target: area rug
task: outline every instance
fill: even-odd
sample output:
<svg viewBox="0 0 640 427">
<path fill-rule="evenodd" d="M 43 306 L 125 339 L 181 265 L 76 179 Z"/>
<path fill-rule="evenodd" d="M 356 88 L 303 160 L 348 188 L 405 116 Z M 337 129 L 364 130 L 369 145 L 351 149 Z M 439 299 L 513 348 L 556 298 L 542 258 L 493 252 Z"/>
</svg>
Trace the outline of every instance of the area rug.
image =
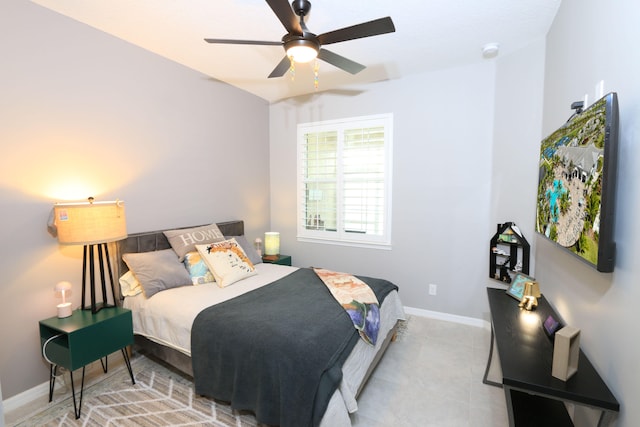
<svg viewBox="0 0 640 427">
<path fill-rule="evenodd" d="M 253 415 L 232 410 L 230 406 L 196 395 L 190 378 L 144 356 L 138 355 L 132 361 L 136 384 L 132 385 L 128 371 L 123 367 L 105 377 L 91 386 L 85 388 L 80 419 L 75 419 L 71 397 L 51 404 L 46 408 L 19 421 L 15 426 L 56 426 L 63 427 L 80 426 L 93 427 L 148 426 L 194 426 L 239 427 L 258 426 Z"/>
<path fill-rule="evenodd" d="M 88 427 L 183 426 L 240 427 L 260 427 L 252 413 L 235 411 L 228 405 L 195 394 L 191 378 L 162 363 L 138 353 L 132 360 L 132 366 L 137 384 L 133 385 L 127 369 L 122 365 L 85 387 L 80 418 L 76 420 L 74 415 L 73 402 L 69 391 L 69 396 L 49 404 L 43 402 L 41 406 L 8 427 L 46 426 L 51 427 Z M 398 340 L 403 341 L 406 337 L 408 324 L 411 316 L 407 316 L 407 321 L 400 321 L 396 331 Z"/>
</svg>

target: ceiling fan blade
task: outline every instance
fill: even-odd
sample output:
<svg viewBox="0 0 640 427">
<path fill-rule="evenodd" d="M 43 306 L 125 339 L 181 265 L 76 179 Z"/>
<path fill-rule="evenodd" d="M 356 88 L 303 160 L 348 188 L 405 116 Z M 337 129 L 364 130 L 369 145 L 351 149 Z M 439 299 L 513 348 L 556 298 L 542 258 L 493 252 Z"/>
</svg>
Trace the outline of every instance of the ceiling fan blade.
<svg viewBox="0 0 640 427">
<path fill-rule="evenodd" d="M 334 53 L 325 49 L 321 48 L 318 54 L 318 58 L 323 60 L 339 68 L 352 74 L 356 74 L 366 68 L 365 66 L 348 59 L 340 55 Z"/>
<path fill-rule="evenodd" d="M 318 40 L 322 46 L 323 45 L 366 37 L 395 32 L 395 27 L 391 18 L 390 17 L 386 17 L 340 29 L 318 35 Z"/>
<path fill-rule="evenodd" d="M 290 67 L 291 66 L 291 62 L 289 58 L 290 57 L 285 56 L 284 57 L 280 62 L 274 69 L 268 77 L 269 78 L 280 77 L 284 75 Z"/>
<path fill-rule="evenodd" d="M 205 38 L 204 40 L 209 43 L 220 44 L 230 44 L 253 45 L 269 45 L 282 46 L 282 41 L 275 42 L 269 41 L 242 40 L 226 39 L 221 39 Z"/>
<path fill-rule="evenodd" d="M 265 0 L 269 5 L 275 14 L 289 33 L 293 33 L 295 34 L 302 35 L 303 32 L 299 22 L 299 17 L 294 13 L 290 4 L 287 0 Z"/>
</svg>

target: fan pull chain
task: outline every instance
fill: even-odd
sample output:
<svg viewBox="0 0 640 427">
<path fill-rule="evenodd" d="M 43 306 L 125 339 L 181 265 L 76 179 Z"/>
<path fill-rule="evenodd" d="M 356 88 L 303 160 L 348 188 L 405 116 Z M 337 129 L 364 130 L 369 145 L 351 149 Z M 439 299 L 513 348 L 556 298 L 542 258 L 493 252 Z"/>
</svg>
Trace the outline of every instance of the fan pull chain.
<svg viewBox="0 0 640 427">
<path fill-rule="evenodd" d="M 291 81 L 294 81 L 295 79 L 295 64 L 294 60 L 292 56 L 289 56 L 290 61 L 290 65 L 289 72 L 291 77 Z"/>
<path fill-rule="evenodd" d="M 318 74 L 319 76 L 318 70 L 319 72 L 319 62 L 316 58 L 314 66 L 314 84 L 315 90 L 317 90 L 319 85 L 319 79 Z"/>
</svg>

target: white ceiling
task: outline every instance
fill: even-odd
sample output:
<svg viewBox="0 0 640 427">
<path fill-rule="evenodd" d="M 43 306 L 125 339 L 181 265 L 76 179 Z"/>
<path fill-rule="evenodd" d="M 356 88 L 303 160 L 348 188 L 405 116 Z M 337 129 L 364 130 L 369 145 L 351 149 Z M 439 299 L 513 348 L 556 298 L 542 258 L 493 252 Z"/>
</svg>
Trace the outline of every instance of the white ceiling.
<svg viewBox="0 0 640 427">
<path fill-rule="evenodd" d="M 352 75 L 320 60 L 318 91 L 333 91 L 354 90 L 364 83 L 399 78 L 412 74 L 481 61 L 483 44 L 495 42 L 500 44 L 500 56 L 513 52 L 546 35 L 562 0 L 413 0 L 393 1 L 371 0 L 311 0 L 312 8 L 306 22 L 310 31 L 318 34 L 386 16 L 393 18 L 396 29 L 394 33 L 333 44 L 328 49 L 368 67 L 362 72 Z M 273 102 L 293 96 L 314 93 L 313 63 L 297 65 L 294 81 L 288 74 L 280 78 L 266 78 L 285 54 L 280 46 L 216 45 L 203 42 L 204 38 L 220 38 L 280 41 L 286 31 L 267 3 L 263 0 L 31 0 L 38 4 L 125 40 L 131 43 Z"/>
</svg>

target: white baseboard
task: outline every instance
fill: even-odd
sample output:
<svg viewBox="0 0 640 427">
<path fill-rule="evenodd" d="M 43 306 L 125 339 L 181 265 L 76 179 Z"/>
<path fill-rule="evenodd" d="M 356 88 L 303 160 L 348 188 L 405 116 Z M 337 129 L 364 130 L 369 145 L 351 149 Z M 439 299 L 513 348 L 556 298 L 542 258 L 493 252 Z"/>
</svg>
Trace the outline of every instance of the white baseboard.
<svg viewBox="0 0 640 427">
<path fill-rule="evenodd" d="M 49 381 L 47 381 L 5 400 L 3 402 L 5 418 L 8 413 L 34 401 L 41 400 L 48 403 L 49 387 Z M 103 375 L 102 365 L 99 360 L 86 365 L 85 388 L 90 386 L 97 378 Z M 65 370 L 59 374 L 62 378 L 56 381 L 56 391 L 61 387 L 67 387 L 68 376 Z M 125 365 L 121 358 L 117 358 L 109 364 L 109 372 L 115 372 L 117 368 Z M 57 400 L 54 395 L 54 402 Z M 79 388 L 77 391 L 79 395 Z"/>
<path fill-rule="evenodd" d="M 23 392 L 13 396 L 3 401 L 4 410 L 5 414 L 17 409 L 38 399 L 48 399 L 49 387 L 49 382 L 47 381 Z"/>
<path fill-rule="evenodd" d="M 470 326 L 479 327 L 490 329 L 490 325 L 487 321 L 480 319 L 446 313 L 404 306 L 405 313 L 417 316 L 453 322 Z"/>
</svg>

